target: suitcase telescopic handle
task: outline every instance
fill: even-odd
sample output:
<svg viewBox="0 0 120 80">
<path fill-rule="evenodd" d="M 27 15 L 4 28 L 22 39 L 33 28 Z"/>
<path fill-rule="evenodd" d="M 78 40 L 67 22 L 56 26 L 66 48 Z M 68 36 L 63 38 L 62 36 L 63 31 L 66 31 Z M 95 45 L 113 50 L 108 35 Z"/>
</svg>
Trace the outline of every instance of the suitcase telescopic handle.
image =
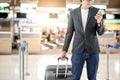
<svg viewBox="0 0 120 80">
<path fill-rule="evenodd" d="M 61 58 L 62 57 L 58 57 L 58 62 Z M 66 60 L 68 60 L 68 57 L 65 57 Z"/>
<path fill-rule="evenodd" d="M 67 73 L 68 63 L 68 57 L 65 57 L 66 61 L 65 73 L 64 77 L 66 77 Z M 58 57 L 58 62 L 56 70 L 56 79 L 58 76 L 59 64 L 59 59 L 60 61 L 61 57 Z"/>
</svg>

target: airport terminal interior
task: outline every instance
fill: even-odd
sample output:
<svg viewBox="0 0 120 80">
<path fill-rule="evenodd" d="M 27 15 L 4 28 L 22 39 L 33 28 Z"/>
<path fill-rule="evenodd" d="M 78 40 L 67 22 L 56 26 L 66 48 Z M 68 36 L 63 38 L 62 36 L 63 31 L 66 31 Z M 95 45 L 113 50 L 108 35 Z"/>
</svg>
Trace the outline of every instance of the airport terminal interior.
<svg viewBox="0 0 120 80">
<path fill-rule="evenodd" d="M 61 55 L 66 32 L 67 30 L 67 25 L 69 16 L 69 12 L 73 9 L 79 6 L 80 6 L 80 0 L 0 0 L 0 80 L 45 80 L 45 71 L 47 66 L 52 65 L 56 65 L 58 64 L 58 60 L 57 60 Z M 99 53 L 100 57 L 99 67 L 98 69 L 97 76 L 97 80 L 120 80 L 120 4 L 119 6 L 120 0 L 94 0 L 94 2 L 93 6 L 97 7 L 98 8 L 102 11 L 103 17 L 104 22 L 105 32 L 102 36 L 98 36 L 100 47 L 101 52 Z M 72 40 L 71 39 L 71 43 L 69 49 L 67 53 L 68 59 L 68 65 L 71 65 L 71 58 Z M 82 75 L 81 80 L 87 80 L 86 65 L 86 63 L 84 66 Z M 67 61 L 59 61 L 59 63 L 65 65 Z"/>
</svg>

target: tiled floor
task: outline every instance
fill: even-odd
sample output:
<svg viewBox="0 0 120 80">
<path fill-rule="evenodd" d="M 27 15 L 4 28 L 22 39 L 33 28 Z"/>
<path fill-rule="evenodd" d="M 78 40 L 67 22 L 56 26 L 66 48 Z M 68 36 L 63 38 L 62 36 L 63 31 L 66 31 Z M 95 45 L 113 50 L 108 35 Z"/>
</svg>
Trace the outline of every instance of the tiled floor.
<svg viewBox="0 0 120 80">
<path fill-rule="evenodd" d="M 25 76 L 25 80 L 44 80 L 44 77 L 45 67 L 50 64 L 57 64 L 57 60 L 56 59 L 60 56 L 61 50 L 51 50 L 44 52 L 44 51 L 40 54 L 42 55 L 29 55 L 28 58 L 28 70 L 26 71 L 30 74 Z M 13 54 L 15 55 L 0 55 L 0 80 L 20 80 L 19 73 L 19 55 L 17 54 Z M 120 80 L 120 53 L 113 53 L 111 54 L 110 55 L 110 71 L 109 75 L 110 80 Z M 97 76 L 97 80 L 106 80 L 107 78 L 107 67 L 106 54 L 100 54 L 100 61 L 99 68 Z M 86 69 L 84 65 L 84 68 L 81 80 L 87 80 L 86 75 Z M 71 56 L 71 54 L 68 54 L 69 59 Z M 70 59 L 69 60 L 69 64 L 71 64 Z"/>
</svg>

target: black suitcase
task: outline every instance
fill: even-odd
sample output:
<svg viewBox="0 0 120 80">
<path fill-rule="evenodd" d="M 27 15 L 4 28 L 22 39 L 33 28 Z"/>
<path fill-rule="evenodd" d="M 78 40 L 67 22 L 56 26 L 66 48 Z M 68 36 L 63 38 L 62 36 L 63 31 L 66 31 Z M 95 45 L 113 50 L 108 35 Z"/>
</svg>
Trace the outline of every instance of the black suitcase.
<svg viewBox="0 0 120 80">
<path fill-rule="evenodd" d="M 68 58 L 66 58 L 66 65 L 59 65 L 59 60 L 61 59 L 59 56 L 58 60 L 58 64 L 56 65 L 49 65 L 46 67 L 45 76 L 44 80 L 71 80 L 72 72 L 71 74 L 72 66 L 70 65 L 68 65 Z"/>
</svg>

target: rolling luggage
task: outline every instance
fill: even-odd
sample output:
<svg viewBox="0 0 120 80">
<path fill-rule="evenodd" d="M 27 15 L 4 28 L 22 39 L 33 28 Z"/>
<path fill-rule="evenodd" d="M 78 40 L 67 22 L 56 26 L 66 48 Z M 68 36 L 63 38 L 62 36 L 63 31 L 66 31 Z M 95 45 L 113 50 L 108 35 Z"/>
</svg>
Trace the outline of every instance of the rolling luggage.
<svg viewBox="0 0 120 80">
<path fill-rule="evenodd" d="M 72 66 L 70 65 L 68 65 L 68 59 L 66 56 L 66 65 L 59 65 L 59 60 L 61 59 L 59 56 L 58 60 L 58 64 L 56 65 L 49 65 L 46 67 L 45 76 L 44 80 L 71 80 L 72 73 L 71 72 Z"/>
</svg>

